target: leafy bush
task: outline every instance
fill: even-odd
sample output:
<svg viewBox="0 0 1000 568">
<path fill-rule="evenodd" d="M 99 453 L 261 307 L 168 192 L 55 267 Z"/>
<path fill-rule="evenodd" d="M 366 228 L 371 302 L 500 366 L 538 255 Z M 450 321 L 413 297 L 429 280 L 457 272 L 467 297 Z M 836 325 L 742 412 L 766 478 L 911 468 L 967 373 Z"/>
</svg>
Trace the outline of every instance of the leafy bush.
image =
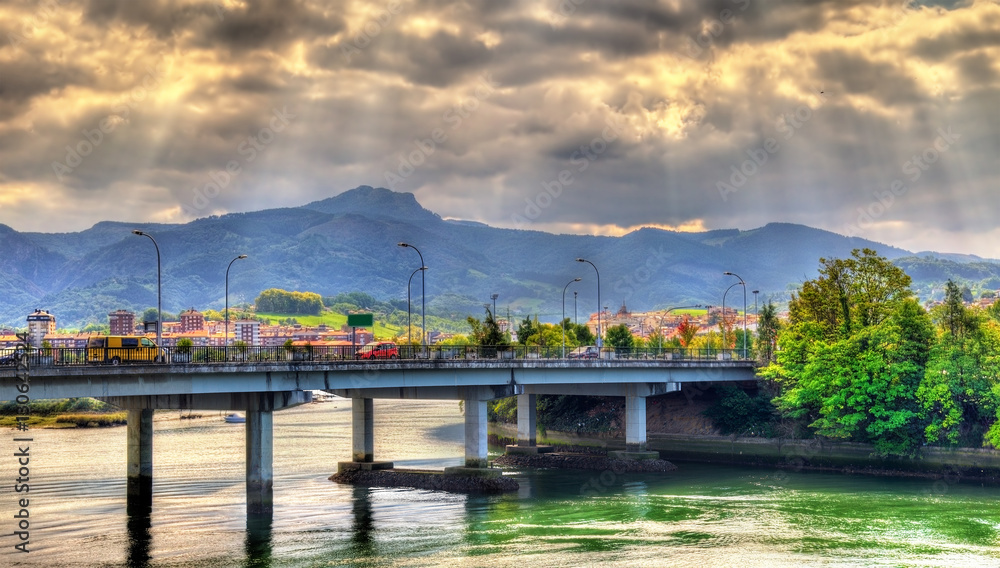
<svg viewBox="0 0 1000 568">
<path fill-rule="evenodd" d="M 774 437 L 777 417 L 775 409 L 767 395 L 762 390 L 751 398 L 743 389 L 730 385 L 712 386 L 719 400 L 703 413 L 714 421 L 724 434 L 735 434 L 768 437 Z"/>
</svg>

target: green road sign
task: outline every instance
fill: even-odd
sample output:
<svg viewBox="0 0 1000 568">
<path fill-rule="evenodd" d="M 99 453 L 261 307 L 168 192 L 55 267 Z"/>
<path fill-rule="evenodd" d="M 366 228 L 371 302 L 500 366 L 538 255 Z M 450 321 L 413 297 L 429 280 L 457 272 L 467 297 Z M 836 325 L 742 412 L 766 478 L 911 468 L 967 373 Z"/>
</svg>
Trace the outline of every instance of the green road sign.
<svg viewBox="0 0 1000 568">
<path fill-rule="evenodd" d="M 350 327 L 354 327 L 373 328 L 374 324 L 374 316 L 370 313 L 365 314 L 349 314 L 347 320 L 347 325 Z"/>
</svg>

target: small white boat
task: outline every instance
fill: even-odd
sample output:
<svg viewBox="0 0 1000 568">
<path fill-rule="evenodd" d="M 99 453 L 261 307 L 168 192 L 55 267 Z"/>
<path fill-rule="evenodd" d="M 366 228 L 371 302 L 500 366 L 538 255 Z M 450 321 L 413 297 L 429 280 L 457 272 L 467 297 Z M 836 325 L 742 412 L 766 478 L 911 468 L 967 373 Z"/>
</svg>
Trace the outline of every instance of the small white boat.
<svg viewBox="0 0 1000 568">
<path fill-rule="evenodd" d="M 230 423 L 245 423 L 246 419 L 244 416 L 237 413 L 231 413 L 224 417 L 225 422 Z"/>
</svg>

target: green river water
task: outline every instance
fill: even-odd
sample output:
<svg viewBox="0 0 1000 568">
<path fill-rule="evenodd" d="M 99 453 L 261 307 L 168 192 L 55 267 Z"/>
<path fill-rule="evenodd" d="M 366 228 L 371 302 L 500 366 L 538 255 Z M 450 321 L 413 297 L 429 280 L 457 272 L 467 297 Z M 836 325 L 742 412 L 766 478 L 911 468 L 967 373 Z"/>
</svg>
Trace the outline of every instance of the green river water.
<svg viewBox="0 0 1000 568">
<path fill-rule="evenodd" d="M 666 474 L 616 474 L 612 472 L 508 471 L 522 485 L 519 492 L 496 497 L 473 497 L 410 489 L 369 489 L 340 486 L 326 479 L 350 453 L 350 405 L 347 401 L 307 405 L 275 414 L 275 516 L 270 526 L 247 526 L 243 506 L 243 426 L 226 424 L 216 412 L 194 420 L 177 420 L 178 413 L 157 413 L 154 442 L 154 501 L 150 518 L 128 517 L 125 506 L 125 428 L 94 430 L 35 430 L 31 455 L 31 553 L 14 552 L 15 459 L 0 459 L 0 566 L 147 566 L 180 567 L 251 566 L 325 567 L 330 566 L 490 566 L 545 567 L 581 566 L 802 567 L 1000 567 L 1000 488 L 956 479 L 939 480 L 887 478 L 680 463 L 680 470 Z M 411 467 L 442 467 L 462 461 L 462 414 L 456 402 L 376 402 L 376 457 Z M 13 450 L 13 431 L 5 431 L 5 447 Z"/>
</svg>

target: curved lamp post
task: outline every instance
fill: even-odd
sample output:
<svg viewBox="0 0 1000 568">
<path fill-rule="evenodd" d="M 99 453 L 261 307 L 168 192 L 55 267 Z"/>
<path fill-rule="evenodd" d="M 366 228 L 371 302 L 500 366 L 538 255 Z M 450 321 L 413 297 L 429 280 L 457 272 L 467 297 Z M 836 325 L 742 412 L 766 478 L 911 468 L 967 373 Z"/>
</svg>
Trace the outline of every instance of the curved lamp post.
<svg viewBox="0 0 1000 568">
<path fill-rule="evenodd" d="M 744 317 L 743 353 L 743 358 L 747 358 L 747 344 L 748 340 L 747 335 L 747 290 L 745 281 L 737 274 L 728 271 L 723 274 L 736 277 L 739 281 L 743 288 Z"/>
<path fill-rule="evenodd" d="M 229 272 L 232 265 L 236 260 L 247 259 L 247 254 L 241 254 L 230 261 L 229 265 L 227 267 L 225 279 L 225 329 L 224 346 L 228 348 L 228 331 L 230 319 L 229 315 L 228 286 Z"/>
<path fill-rule="evenodd" d="M 410 349 L 412 349 L 412 328 L 410 318 L 411 310 L 411 306 L 410 285 L 412 281 L 413 276 L 418 272 L 426 270 L 427 266 L 422 266 L 412 272 L 409 278 L 407 286 L 407 294 L 408 316 L 407 320 L 408 326 L 408 344 L 410 345 Z"/>
<path fill-rule="evenodd" d="M 597 336 L 597 346 L 599 350 L 603 346 L 603 342 L 601 334 L 601 307 L 600 284 L 600 275 L 596 265 L 590 261 L 582 258 L 577 258 L 576 261 L 590 264 L 594 269 L 597 275 L 597 300 L 598 313 Z"/>
<path fill-rule="evenodd" d="M 659 328 L 656 333 L 660 334 L 660 343 L 659 348 L 662 349 L 663 348 L 662 341 L 663 340 L 662 333 L 662 321 L 665 316 L 670 312 L 677 309 L 681 309 L 702 308 L 702 305 L 698 304 L 699 305 L 685 306 L 681 306 L 671 307 L 664 311 L 662 315 L 659 318 Z"/>
<path fill-rule="evenodd" d="M 161 316 L 162 311 L 161 294 L 161 260 L 159 248 L 155 240 L 151 235 L 140 230 L 133 230 L 132 233 L 141 236 L 147 237 L 153 242 L 157 258 L 157 322 L 156 337 L 157 349 L 162 349 L 161 338 L 161 329 L 162 325 Z"/>
<path fill-rule="evenodd" d="M 405 248 L 411 248 L 416 251 L 420 259 L 421 267 L 419 270 L 421 271 L 422 299 L 422 308 L 421 312 L 422 318 L 422 324 L 421 345 L 424 346 L 427 330 L 426 331 L 425 306 L 425 272 L 427 268 L 421 253 L 416 247 L 405 242 L 400 242 L 397 246 Z"/>
<path fill-rule="evenodd" d="M 726 328 L 726 313 L 725 300 L 729 290 L 733 287 L 739 285 L 739 281 L 729 286 L 724 293 L 723 297 L 722 306 L 723 332 L 723 342 L 725 342 Z"/>
<path fill-rule="evenodd" d="M 575 282 L 581 281 L 581 278 L 577 277 L 566 284 L 564 287 L 562 295 L 562 319 L 560 325 L 562 328 L 562 358 L 565 358 L 565 318 L 565 297 L 568 286 Z"/>
</svg>

